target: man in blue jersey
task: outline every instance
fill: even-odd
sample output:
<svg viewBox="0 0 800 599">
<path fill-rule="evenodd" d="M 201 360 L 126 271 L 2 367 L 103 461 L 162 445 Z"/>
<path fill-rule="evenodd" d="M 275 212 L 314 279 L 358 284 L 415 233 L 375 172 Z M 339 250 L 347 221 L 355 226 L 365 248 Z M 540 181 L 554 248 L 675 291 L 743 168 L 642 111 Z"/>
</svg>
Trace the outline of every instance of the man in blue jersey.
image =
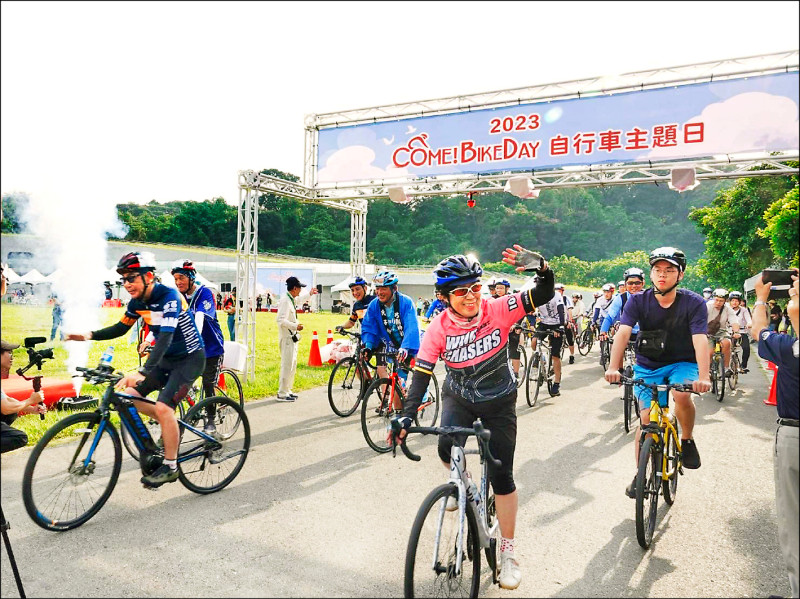
<svg viewBox="0 0 800 599">
<path fill-rule="evenodd" d="M 186 299 L 193 314 L 197 328 L 200 332 L 205 348 L 205 366 L 202 376 L 202 381 L 204 397 L 211 397 L 216 395 L 215 384 L 218 378 L 224 356 L 224 340 L 220 325 L 217 318 L 214 294 L 209 288 L 196 282 L 197 273 L 192 261 L 188 260 L 179 260 L 171 270 L 176 286 Z M 205 432 L 211 433 L 215 431 L 213 405 L 209 410 Z"/>
<path fill-rule="evenodd" d="M 626 291 L 614 296 L 609 307 L 606 310 L 606 315 L 602 322 L 599 338 L 604 341 L 608 339 L 608 334 L 612 326 L 619 321 L 623 310 L 626 303 L 633 295 L 641 293 L 643 290 L 645 273 L 642 269 L 636 267 L 632 267 L 625 270 L 624 277 Z M 635 340 L 639 329 L 638 324 L 632 328 L 631 340 Z"/>
<path fill-rule="evenodd" d="M 444 299 L 440 291 L 436 290 L 436 299 L 432 302 L 427 311 L 423 319 L 424 322 L 429 322 L 448 307 L 444 300 Z"/>
<path fill-rule="evenodd" d="M 133 402 L 137 410 L 157 420 L 161 427 L 164 446 L 164 460 L 162 465 L 152 473 L 141 478 L 142 483 L 150 487 L 157 487 L 178 479 L 177 460 L 179 432 L 175 411 L 178 402 L 185 397 L 193 382 L 202 373 L 205 363 L 204 345 L 186 301 L 179 291 L 155 282 L 155 257 L 149 252 L 134 252 L 123 255 L 116 267 L 131 298 L 120 322 L 105 328 L 87 333 L 66 335 L 65 340 L 81 341 L 113 339 L 125 335 L 141 316 L 148 325 L 157 340 L 145 364 L 136 371 L 126 375 L 117 383 L 116 388 L 128 394 L 143 397 L 156 390 L 160 390 L 155 405 L 139 401 Z"/>
<path fill-rule="evenodd" d="M 407 362 L 418 353 L 420 342 L 419 326 L 415 307 L 412 299 L 398 291 L 397 286 L 399 281 L 397 275 L 390 271 L 380 271 L 373 279 L 378 301 L 371 302 L 362 321 L 362 338 L 367 358 L 383 342 L 387 347 L 387 351 L 397 351 L 397 363 L 406 367 L 400 369 L 400 376 L 405 380 L 407 373 Z"/>
</svg>

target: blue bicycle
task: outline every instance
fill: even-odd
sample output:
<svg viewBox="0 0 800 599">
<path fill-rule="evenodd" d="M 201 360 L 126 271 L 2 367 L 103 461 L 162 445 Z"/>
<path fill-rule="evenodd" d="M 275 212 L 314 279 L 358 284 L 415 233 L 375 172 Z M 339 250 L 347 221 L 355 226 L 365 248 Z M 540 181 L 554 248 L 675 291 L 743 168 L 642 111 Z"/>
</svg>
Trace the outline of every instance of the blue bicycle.
<svg viewBox="0 0 800 599">
<path fill-rule="evenodd" d="M 98 512 L 109 498 L 119 477 L 122 461 L 122 448 L 119 433 L 111 421 L 111 411 L 117 411 L 121 422 L 139 449 L 141 473 L 148 475 L 161 466 L 164 456 L 162 448 L 154 441 L 131 400 L 156 402 L 115 391 L 113 386 L 123 377 L 109 366 L 90 369 L 78 367 L 78 372 L 92 384 L 108 384 L 96 411 L 71 414 L 51 427 L 33 449 L 26 466 L 22 484 L 24 506 L 36 525 L 51 531 L 66 531 L 84 524 Z M 250 447 L 250 426 L 244 411 L 237 401 L 222 396 L 207 398 L 197 403 L 179 420 L 180 442 L 177 460 L 180 481 L 188 489 L 201 495 L 221 490 L 233 481 L 244 465 Z M 212 419 L 217 431 L 209 434 L 202 430 Z"/>
</svg>

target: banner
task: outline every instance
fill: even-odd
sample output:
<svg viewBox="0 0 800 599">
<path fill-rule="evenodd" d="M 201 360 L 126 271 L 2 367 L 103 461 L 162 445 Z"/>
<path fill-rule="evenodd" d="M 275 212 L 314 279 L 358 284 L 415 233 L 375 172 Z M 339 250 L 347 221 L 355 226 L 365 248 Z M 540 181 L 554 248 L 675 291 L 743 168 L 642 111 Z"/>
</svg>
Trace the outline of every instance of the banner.
<svg viewBox="0 0 800 599">
<path fill-rule="evenodd" d="M 256 290 L 258 294 L 265 294 L 269 291 L 274 299 L 274 303 L 277 304 L 277 299 L 287 293 L 286 284 L 286 279 L 291 276 L 297 277 L 301 283 L 307 286 L 301 290 L 301 294 L 307 294 L 314 285 L 314 269 L 295 268 L 287 267 L 287 268 L 263 266 L 258 266 L 256 278 Z"/>
<path fill-rule="evenodd" d="M 676 160 L 728 154 L 798 150 L 798 72 L 793 72 L 583 98 L 532 103 L 383 122 L 319 129 L 317 182 L 322 184 L 384 179 L 508 171 L 553 169 L 567 166 Z"/>
</svg>

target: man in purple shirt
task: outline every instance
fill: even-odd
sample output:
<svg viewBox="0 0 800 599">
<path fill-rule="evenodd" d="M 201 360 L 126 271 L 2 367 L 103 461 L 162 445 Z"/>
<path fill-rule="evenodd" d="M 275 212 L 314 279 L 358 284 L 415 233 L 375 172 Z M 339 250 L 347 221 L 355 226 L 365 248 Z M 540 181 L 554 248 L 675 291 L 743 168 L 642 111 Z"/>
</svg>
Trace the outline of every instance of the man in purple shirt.
<svg viewBox="0 0 800 599">
<path fill-rule="evenodd" d="M 619 383 L 624 350 L 627 346 L 634 325 L 639 322 L 639 340 L 646 332 L 666 330 L 664 346 L 658 355 L 644 355 L 637 346 L 633 378 L 642 379 L 651 384 L 678 383 L 691 384 L 694 391 L 701 393 L 710 390 L 709 369 L 710 358 L 707 349 L 707 309 L 702 297 L 687 289 L 677 289 L 686 269 L 686 257 L 682 251 L 672 247 L 662 247 L 652 251 L 649 258 L 653 287 L 629 299 L 622 315 L 605 378 L 610 383 Z M 692 435 L 695 417 L 695 408 L 689 392 L 674 392 L 675 414 L 680 425 L 683 467 L 693 470 L 700 467 L 700 458 Z M 648 424 L 651 393 L 649 389 L 636 387 L 635 392 L 640 406 L 641 426 Z M 634 444 L 635 462 L 638 468 L 639 446 L 642 426 L 637 428 Z M 625 493 L 635 499 L 635 477 Z M 667 406 L 669 399 L 667 393 L 659 392 L 659 403 Z"/>
<path fill-rule="evenodd" d="M 757 336 L 759 356 L 772 362 L 778 367 L 776 375 L 777 428 L 774 445 L 774 473 L 779 542 L 787 570 L 792 597 L 800 596 L 799 572 L 800 568 L 799 514 L 800 476 L 800 386 L 798 375 L 800 363 L 797 337 L 777 333 L 771 329 L 768 300 L 772 283 L 764 283 L 760 277 L 754 285 L 757 301 L 753 304 L 752 329 Z M 800 330 L 800 315 L 798 274 L 796 268 L 789 291 L 790 300 L 787 306 L 787 312 L 795 331 Z"/>
</svg>

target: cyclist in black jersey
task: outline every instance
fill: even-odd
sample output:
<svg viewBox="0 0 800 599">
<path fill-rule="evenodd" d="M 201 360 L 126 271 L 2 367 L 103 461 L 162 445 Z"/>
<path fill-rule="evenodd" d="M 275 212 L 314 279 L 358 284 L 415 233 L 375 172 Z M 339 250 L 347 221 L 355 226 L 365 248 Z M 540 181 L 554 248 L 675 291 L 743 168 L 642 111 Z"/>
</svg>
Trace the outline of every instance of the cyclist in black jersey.
<svg viewBox="0 0 800 599">
<path fill-rule="evenodd" d="M 143 397 L 160 388 L 156 405 L 134 400 L 137 410 L 157 420 L 161 426 L 165 457 L 162 466 L 149 475 L 141 477 L 142 483 L 150 487 L 156 487 L 178 479 L 177 460 L 179 432 L 175 409 L 205 368 L 204 345 L 186 300 L 177 290 L 155 282 L 156 259 L 150 252 L 133 252 L 122 256 L 116 270 L 121 276 L 126 290 L 132 298 L 120 322 L 102 329 L 83 334 L 69 334 L 64 339 L 74 341 L 107 340 L 124 336 L 140 317 L 146 321 L 157 340 L 146 363 L 135 372 L 126 375 L 117 383 L 116 388 L 128 394 Z"/>
</svg>

